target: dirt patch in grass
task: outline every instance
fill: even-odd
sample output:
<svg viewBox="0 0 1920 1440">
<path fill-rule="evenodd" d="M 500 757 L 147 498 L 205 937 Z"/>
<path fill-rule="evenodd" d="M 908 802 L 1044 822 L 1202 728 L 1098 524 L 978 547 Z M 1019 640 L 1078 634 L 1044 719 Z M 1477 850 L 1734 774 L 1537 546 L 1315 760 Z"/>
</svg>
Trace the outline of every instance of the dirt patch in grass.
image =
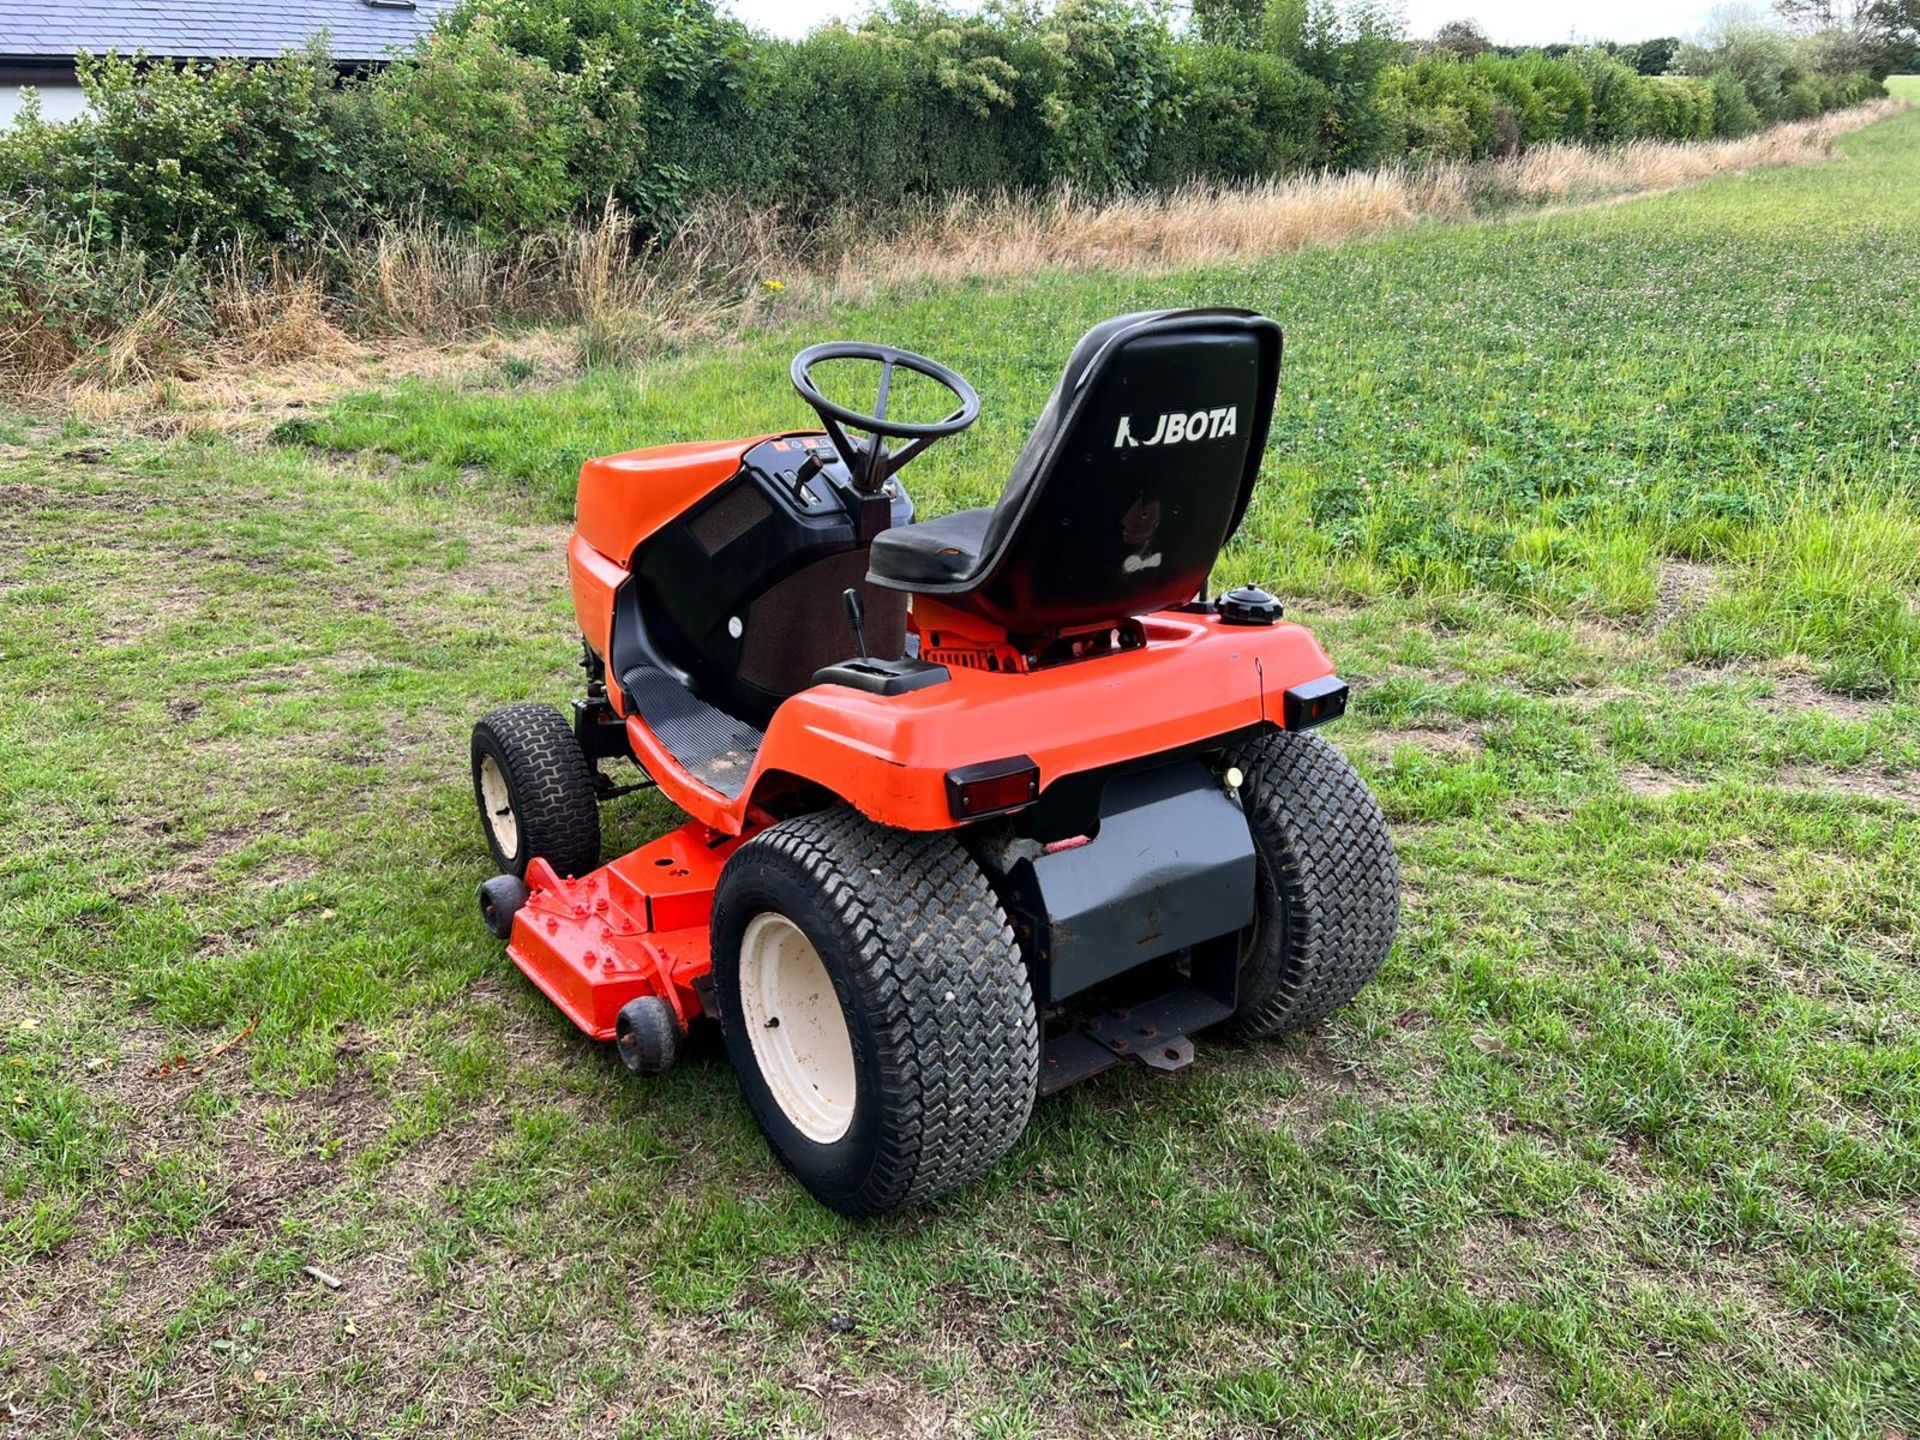
<svg viewBox="0 0 1920 1440">
<path fill-rule="evenodd" d="M 287 818 L 285 811 L 275 809 L 263 812 L 247 825 L 217 829 L 199 841 L 177 846 L 175 860 L 152 878 L 150 889 L 155 894 L 176 894 L 196 892 L 210 888 L 216 871 L 224 859 L 273 830 L 276 822 Z"/>
<path fill-rule="evenodd" d="M 1478 725 L 1456 723 L 1445 729 L 1405 728 L 1368 731 L 1354 736 L 1346 748 L 1386 755 L 1403 745 L 1448 758 L 1467 758 L 1482 752 L 1486 746 Z"/>
<path fill-rule="evenodd" d="M 1294 1037 L 1278 1048 L 1263 1045 L 1248 1047 L 1234 1057 L 1233 1063 L 1264 1067 L 1279 1066 L 1295 1079 L 1297 1087 L 1287 1094 L 1272 1097 L 1248 1118 L 1265 1130 L 1288 1133 L 1303 1149 L 1312 1146 L 1335 1120 L 1334 1110 L 1345 1099 L 1391 1104 L 1397 1093 L 1369 1066 L 1343 1062 L 1330 1050 L 1323 1032 L 1315 1030 Z"/>
<path fill-rule="evenodd" d="M 1891 773 L 1863 768 L 1845 771 L 1794 766 L 1783 770 L 1775 783 L 1785 788 L 1821 793 L 1834 793 L 1920 809 L 1920 775 L 1913 772 Z"/>
<path fill-rule="evenodd" d="M 1664 799 L 1701 788 L 1700 783 L 1671 773 L 1640 766 L 1622 766 L 1619 772 L 1619 783 L 1629 793 L 1643 798 Z"/>
<path fill-rule="evenodd" d="M 1720 590 L 1719 576 L 1712 566 L 1680 558 L 1669 558 L 1661 562 L 1657 579 L 1656 600 L 1651 620 L 1657 628 L 1700 608 Z"/>
<path fill-rule="evenodd" d="M 124 1144 L 110 1181 L 87 1205 L 76 1236 L 27 1268 L 7 1272 L 5 1304 L 13 1366 L 5 1387 L 28 1420 L 58 1423 L 67 1417 L 43 1398 L 56 1392 L 119 1421 L 99 1433 L 145 1436 L 233 1423 L 280 1390 L 297 1399 L 303 1387 L 329 1405 L 356 1394 L 350 1374 L 375 1356 L 388 1379 L 413 1375 L 419 1347 L 440 1331 L 414 1270 L 418 1214 L 433 1212 L 512 1125 L 506 1113 L 480 1105 L 366 1171 L 354 1162 L 384 1140 L 397 1098 L 366 1068 L 364 1036 L 342 1038 L 332 1081 L 280 1095 L 250 1082 L 245 1044 L 208 1059 L 175 1055 L 159 1030 L 133 1030 L 118 1061 L 85 1074 L 85 1088 L 115 1113 Z M 316 1219 L 356 1215 L 358 1246 L 338 1254 L 311 1232 Z M 415 1395 L 412 1381 L 371 1389 L 392 1414 Z M 128 1400 L 150 1382 L 160 1387 L 154 1405 Z M 336 1290 L 299 1268 L 305 1262 L 341 1283 Z M 136 1355 L 152 1373 L 149 1382 L 134 1375 Z"/>
<path fill-rule="evenodd" d="M 1885 703 L 1840 695 L 1821 687 L 1811 675 L 1799 670 L 1776 670 L 1768 672 L 1773 686 L 1773 694 L 1761 703 L 1763 707 L 1777 712 L 1816 711 L 1845 720 L 1863 721 L 1885 712 Z"/>
</svg>

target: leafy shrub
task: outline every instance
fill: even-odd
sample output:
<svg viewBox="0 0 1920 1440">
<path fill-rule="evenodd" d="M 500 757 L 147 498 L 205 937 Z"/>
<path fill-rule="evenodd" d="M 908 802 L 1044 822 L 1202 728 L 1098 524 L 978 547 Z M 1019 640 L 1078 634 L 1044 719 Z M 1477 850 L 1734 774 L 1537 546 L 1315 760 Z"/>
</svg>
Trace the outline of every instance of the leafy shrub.
<svg viewBox="0 0 1920 1440">
<path fill-rule="evenodd" d="M 1350 169 L 1375 165 L 1394 155 L 1399 134 L 1390 111 L 1380 103 L 1384 79 L 1401 54 L 1397 13 L 1381 0 L 1354 0 L 1343 8 L 1336 0 L 1269 0 L 1263 31 L 1263 46 L 1324 86 L 1331 100 L 1320 143 L 1329 163 Z"/>
<path fill-rule="evenodd" d="M 251 233 L 279 240 L 306 238 L 352 203 L 360 183 L 337 138 L 328 100 L 336 79 L 331 64 L 317 50 L 258 64 L 230 61 L 179 67 L 115 55 L 80 58 L 79 76 L 91 113 L 67 124 L 46 124 L 31 111 L 12 129 L 0 132 L 0 192 L 28 202 L 56 228 L 71 226 L 92 239 L 171 253 Z"/>
<path fill-rule="evenodd" d="M 1382 101 L 1395 115 L 1401 131 L 1403 148 L 1416 163 L 1470 159 L 1487 155 L 1495 140 L 1495 99 L 1479 71 L 1445 53 L 1429 53 L 1412 64 L 1389 71 L 1383 84 Z"/>
<path fill-rule="evenodd" d="M 1885 97 L 1888 93 L 1886 86 L 1865 72 L 1836 77 L 1817 74 L 1809 78 L 1820 96 L 1823 111 L 1849 107 L 1873 99 Z"/>
<path fill-rule="evenodd" d="M 1786 86 L 1782 92 L 1781 115 L 1783 119 L 1806 119 L 1819 115 L 1822 110 L 1821 96 L 1816 86 L 1806 79 L 1799 79 Z"/>
<path fill-rule="evenodd" d="M 422 201 L 434 214 L 473 225 L 484 236 L 503 239 L 516 231 L 536 228 L 584 204 L 587 180 L 599 172 L 596 149 L 629 138 L 622 129 L 596 115 L 572 77 L 555 73 L 547 61 L 509 50 L 484 18 L 464 29 L 437 29 L 408 61 L 384 69 L 360 95 L 370 172 L 381 177 L 380 195 L 390 209 Z"/>
<path fill-rule="evenodd" d="M 1687 77 L 1663 76 L 1647 78 L 1645 135 L 1674 142 L 1710 138 L 1714 134 L 1715 104 L 1713 92 L 1705 82 Z"/>
<path fill-rule="evenodd" d="M 1532 54 L 1517 57 L 1516 63 L 1538 97 L 1544 116 L 1544 132 L 1539 141 L 1582 142 L 1589 136 L 1593 107 L 1592 91 L 1578 66 L 1567 60 Z M 1537 143 L 1533 136 L 1525 136 L 1528 144 Z"/>
<path fill-rule="evenodd" d="M 1573 65 L 1534 54 L 1512 57 L 1484 53 L 1471 62 L 1476 78 L 1492 95 L 1496 108 L 1496 131 L 1499 127 L 1497 109 L 1505 108 L 1517 129 L 1518 147 L 1501 146 L 1496 135 L 1495 151 L 1584 137 L 1590 120 L 1592 102 L 1590 90 Z"/>
<path fill-rule="evenodd" d="M 1214 45 L 1197 45 L 1176 49 L 1170 93 L 1146 178 L 1161 184 L 1196 178 L 1240 180 L 1292 173 L 1323 163 L 1321 132 L 1332 103 L 1326 87 L 1278 56 Z"/>
<path fill-rule="evenodd" d="M 510 52 L 543 62 L 561 79 L 570 103 L 581 111 L 576 129 L 586 146 L 568 159 L 579 190 L 594 201 L 612 195 L 630 212 L 657 224 L 671 221 L 696 199 L 703 185 L 683 159 L 715 123 L 731 121 L 739 91 L 746 78 L 751 41 L 743 25 L 717 14 L 709 0 L 462 0 L 442 27 L 457 37 L 483 31 Z"/>
<path fill-rule="evenodd" d="M 1746 89 L 1732 70 L 1719 70 L 1712 74 L 1708 82 L 1713 108 L 1713 135 L 1725 138 L 1739 137 L 1750 133 L 1760 126 L 1761 118 Z"/>
<path fill-rule="evenodd" d="M 1103 190 L 1130 188 L 1145 174 L 1155 137 L 1156 118 L 1172 77 L 1168 36 L 1157 20 L 1123 0 L 1065 0 L 1040 24 L 1040 32 L 1046 46 L 1059 60 L 1047 106 L 1049 169 L 1053 177 Z"/>
<path fill-rule="evenodd" d="M 1682 45 L 1675 58 L 1675 66 L 1681 73 L 1710 78 L 1726 72 L 1739 82 L 1755 115 L 1743 131 L 1718 130 L 1722 134 L 1746 133 L 1762 121 L 1782 118 L 1784 78 L 1793 67 L 1792 45 L 1785 34 L 1735 11 L 1718 15 L 1698 40 Z"/>
<path fill-rule="evenodd" d="M 1615 55 L 1596 47 L 1574 51 L 1567 59 L 1588 87 L 1591 105 L 1590 133 L 1595 142 L 1616 143 L 1648 133 L 1650 101 L 1648 81 Z"/>
</svg>

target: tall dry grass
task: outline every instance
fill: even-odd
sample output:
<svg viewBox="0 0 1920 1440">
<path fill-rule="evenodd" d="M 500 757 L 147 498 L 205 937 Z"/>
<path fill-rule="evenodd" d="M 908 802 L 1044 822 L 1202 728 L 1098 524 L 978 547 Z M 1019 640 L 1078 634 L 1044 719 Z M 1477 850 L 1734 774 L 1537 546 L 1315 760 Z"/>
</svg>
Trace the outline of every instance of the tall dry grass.
<svg viewBox="0 0 1920 1440">
<path fill-rule="evenodd" d="M 1730 172 L 1809 163 L 1830 158 L 1837 138 L 1907 108 L 1907 101 L 1889 99 L 1804 121 L 1787 123 L 1743 139 L 1705 142 L 1634 141 L 1618 147 L 1542 146 L 1512 159 L 1344 174 L 1315 174 L 1241 186 L 1193 185 L 1158 194 L 1099 200 L 1063 191 L 1043 196 L 958 197 L 905 221 L 886 240 L 843 252 L 820 280 L 835 298 L 856 298 L 915 282 L 945 283 L 975 277 L 1007 278 L 1046 269 L 1150 272 L 1250 259 L 1339 242 L 1432 220 L 1459 219 L 1517 206 L 1576 202 L 1666 190 Z"/>
<path fill-rule="evenodd" d="M 182 384 L 199 384 L 220 404 L 258 391 L 248 380 L 276 367 L 295 372 L 292 392 L 305 397 L 366 363 L 401 355 L 400 369 L 440 369 L 435 350 L 530 325 L 566 327 L 575 366 L 631 362 L 676 344 L 735 332 L 767 311 L 776 288 L 787 306 L 864 298 L 889 288 L 1057 269 L 1150 272 L 1254 258 L 1518 206 L 1579 202 L 1668 189 L 1724 173 L 1825 160 L 1838 137 L 1906 108 L 1907 101 L 1885 100 L 1736 140 L 1678 144 L 1641 141 L 1605 150 L 1558 144 L 1492 163 L 1307 176 L 1237 187 L 1199 186 L 1117 199 L 1059 193 L 955 199 L 884 219 L 877 235 L 868 217 L 848 212 L 802 228 L 785 222 L 777 209 L 741 201 L 711 204 L 662 241 L 641 238 L 632 220 L 610 204 L 588 224 L 498 247 L 425 222 L 396 223 L 299 252 L 245 244 L 156 273 L 136 254 L 102 257 L 57 240 L 27 258 L 1 251 L 0 284 L 11 282 L 13 303 L 0 305 L 0 393 L 66 400 L 98 413 L 131 387 L 149 390 L 153 409 L 175 404 Z"/>
</svg>

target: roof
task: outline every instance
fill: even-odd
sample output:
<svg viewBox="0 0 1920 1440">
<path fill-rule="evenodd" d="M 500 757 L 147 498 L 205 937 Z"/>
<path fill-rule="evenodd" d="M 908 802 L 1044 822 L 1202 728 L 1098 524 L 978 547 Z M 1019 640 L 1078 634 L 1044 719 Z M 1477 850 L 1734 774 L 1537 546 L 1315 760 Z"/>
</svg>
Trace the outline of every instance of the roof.
<svg viewBox="0 0 1920 1440">
<path fill-rule="evenodd" d="M 315 35 L 325 30 L 333 59 L 347 64 L 383 59 L 425 33 L 454 0 L 0 0 L 0 58 L 69 61 L 82 49 L 97 55 L 112 50 L 175 59 L 234 57 L 263 60 L 303 46 Z"/>
</svg>

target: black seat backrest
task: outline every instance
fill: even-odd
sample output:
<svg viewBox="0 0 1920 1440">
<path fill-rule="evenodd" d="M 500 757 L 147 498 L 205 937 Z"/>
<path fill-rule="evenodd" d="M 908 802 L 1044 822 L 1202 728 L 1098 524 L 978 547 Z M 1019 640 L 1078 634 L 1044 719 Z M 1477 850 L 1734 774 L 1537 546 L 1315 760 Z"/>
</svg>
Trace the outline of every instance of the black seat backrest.
<svg viewBox="0 0 1920 1440">
<path fill-rule="evenodd" d="M 1129 313 L 1095 327 L 1080 341 L 1025 447 L 988 524 L 978 565 L 957 585 L 916 587 L 986 616 L 1018 636 L 1042 636 L 1117 620 L 1193 600 L 1246 511 L 1262 458 L 1278 385 L 1283 343 L 1279 325 L 1250 311 L 1215 309 Z"/>
</svg>

